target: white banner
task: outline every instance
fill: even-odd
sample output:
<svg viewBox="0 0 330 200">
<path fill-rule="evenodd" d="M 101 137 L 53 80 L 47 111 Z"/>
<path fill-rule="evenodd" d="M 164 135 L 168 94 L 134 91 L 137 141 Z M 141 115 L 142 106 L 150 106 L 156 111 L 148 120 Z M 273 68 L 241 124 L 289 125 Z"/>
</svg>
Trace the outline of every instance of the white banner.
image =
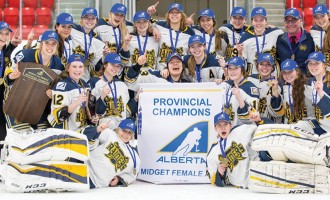
<svg viewBox="0 0 330 200">
<path fill-rule="evenodd" d="M 206 157 L 209 147 L 217 140 L 213 123 L 214 115 L 220 112 L 221 108 L 224 91 L 215 83 L 181 83 L 179 84 L 166 83 L 162 84 L 141 84 L 142 92 L 139 99 L 138 146 L 139 153 L 141 160 L 141 167 L 138 178 L 142 180 L 158 184 L 175 183 L 209 183 L 209 179 L 206 175 Z"/>
</svg>

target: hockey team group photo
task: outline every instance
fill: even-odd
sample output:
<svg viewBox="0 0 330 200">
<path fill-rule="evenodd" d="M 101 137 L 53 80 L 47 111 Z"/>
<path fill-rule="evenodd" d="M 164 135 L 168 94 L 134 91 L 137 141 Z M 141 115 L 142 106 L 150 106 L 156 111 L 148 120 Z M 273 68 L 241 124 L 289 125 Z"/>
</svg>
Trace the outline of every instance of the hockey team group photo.
<svg viewBox="0 0 330 200">
<path fill-rule="evenodd" d="M 281 0 L 277 2 L 266 0 L 191 1 L 101 0 L 70 1 L 50 0 L 2 0 L 0 6 L 0 118 L 0 193 L 89 192 L 106 188 L 111 192 L 112 188 L 142 186 L 148 189 L 148 184 L 182 186 L 199 184 L 219 192 L 219 197 L 226 187 L 239 192 L 278 194 L 325 195 L 330 193 L 330 0 Z"/>
</svg>

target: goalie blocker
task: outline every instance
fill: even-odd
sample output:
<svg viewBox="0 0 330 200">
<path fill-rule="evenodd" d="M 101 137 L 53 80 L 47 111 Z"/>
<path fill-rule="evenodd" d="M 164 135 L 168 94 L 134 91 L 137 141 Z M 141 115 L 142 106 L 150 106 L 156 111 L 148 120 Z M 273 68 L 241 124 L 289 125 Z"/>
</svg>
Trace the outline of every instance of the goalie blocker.
<svg viewBox="0 0 330 200">
<path fill-rule="evenodd" d="M 330 169 L 327 167 L 319 165 L 304 164 L 292 163 L 287 163 L 280 161 L 263 162 L 259 161 L 250 161 L 249 184 L 249 189 L 255 192 L 271 193 L 292 194 L 310 193 L 329 194 L 330 190 L 329 182 L 330 174 Z"/>
</svg>

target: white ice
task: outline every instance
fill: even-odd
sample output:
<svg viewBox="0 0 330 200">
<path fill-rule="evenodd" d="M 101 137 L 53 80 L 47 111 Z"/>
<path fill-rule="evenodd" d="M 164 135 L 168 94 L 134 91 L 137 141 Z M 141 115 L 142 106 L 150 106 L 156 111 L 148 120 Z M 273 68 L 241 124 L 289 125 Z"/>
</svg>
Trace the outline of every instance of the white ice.
<svg viewBox="0 0 330 200">
<path fill-rule="evenodd" d="M 313 200 L 321 200 L 325 199 L 329 200 L 329 195 L 309 194 L 292 194 L 288 195 L 276 194 L 270 194 L 254 193 L 245 189 L 239 189 L 231 187 L 226 187 L 222 188 L 213 186 L 209 184 L 161 185 L 157 185 L 149 183 L 137 181 L 127 187 L 106 188 L 89 190 L 85 192 L 74 192 L 52 193 L 9 193 L 4 190 L 4 184 L 0 182 L 0 200 L 15 200 L 19 199 L 30 200 L 73 200 L 77 199 L 82 200 L 138 200 L 202 200 L 237 200 L 241 199 L 248 200 Z"/>
</svg>

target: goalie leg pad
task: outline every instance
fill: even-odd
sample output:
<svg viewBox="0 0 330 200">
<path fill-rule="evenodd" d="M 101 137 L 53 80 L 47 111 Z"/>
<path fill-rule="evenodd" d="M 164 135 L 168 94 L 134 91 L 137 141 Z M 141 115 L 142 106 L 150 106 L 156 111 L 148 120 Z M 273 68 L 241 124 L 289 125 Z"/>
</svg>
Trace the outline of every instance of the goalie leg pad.
<svg viewBox="0 0 330 200">
<path fill-rule="evenodd" d="M 255 192 L 274 193 L 290 194 L 301 193 L 314 193 L 315 182 L 314 181 L 314 165 L 305 164 L 287 163 L 279 161 L 264 162 L 256 161 L 250 161 L 249 185 L 249 189 Z"/>
<path fill-rule="evenodd" d="M 17 133 L 12 130 L 9 131 L 7 136 L 5 142 L 8 146 L 8 156 L 6 159 L 7 162 L 12 162 L 17 163 L 23 165 L 38 162 L 52 160 L 61 160 L 63 161 L 69 157 L 77 159 L 83 161 L 87 160 L 89 156 L 88 142 L 85 136 L 81 134 L 71 131 L 67 130 L 57 129 L 50 128 L 50 129 L 41 130 L 33 131 L 34 132 Z"/>
<path fill-rule="evenodd" d="M 42 162 L 30 165 L 18 165 L 13 163 L 9 163 L 1 166 L 2 167 L 1 172 L 3 176 L 5 183 L 5 190 L 12 192 L 28 192 L 48 190 L 53 191 L 65 191 L 88 190 L 89 187 L 88 167 L 84 164 L 72 163 L 68 162 L 54 161 L 49 161 L 47 162 Z"/>
</svg>

